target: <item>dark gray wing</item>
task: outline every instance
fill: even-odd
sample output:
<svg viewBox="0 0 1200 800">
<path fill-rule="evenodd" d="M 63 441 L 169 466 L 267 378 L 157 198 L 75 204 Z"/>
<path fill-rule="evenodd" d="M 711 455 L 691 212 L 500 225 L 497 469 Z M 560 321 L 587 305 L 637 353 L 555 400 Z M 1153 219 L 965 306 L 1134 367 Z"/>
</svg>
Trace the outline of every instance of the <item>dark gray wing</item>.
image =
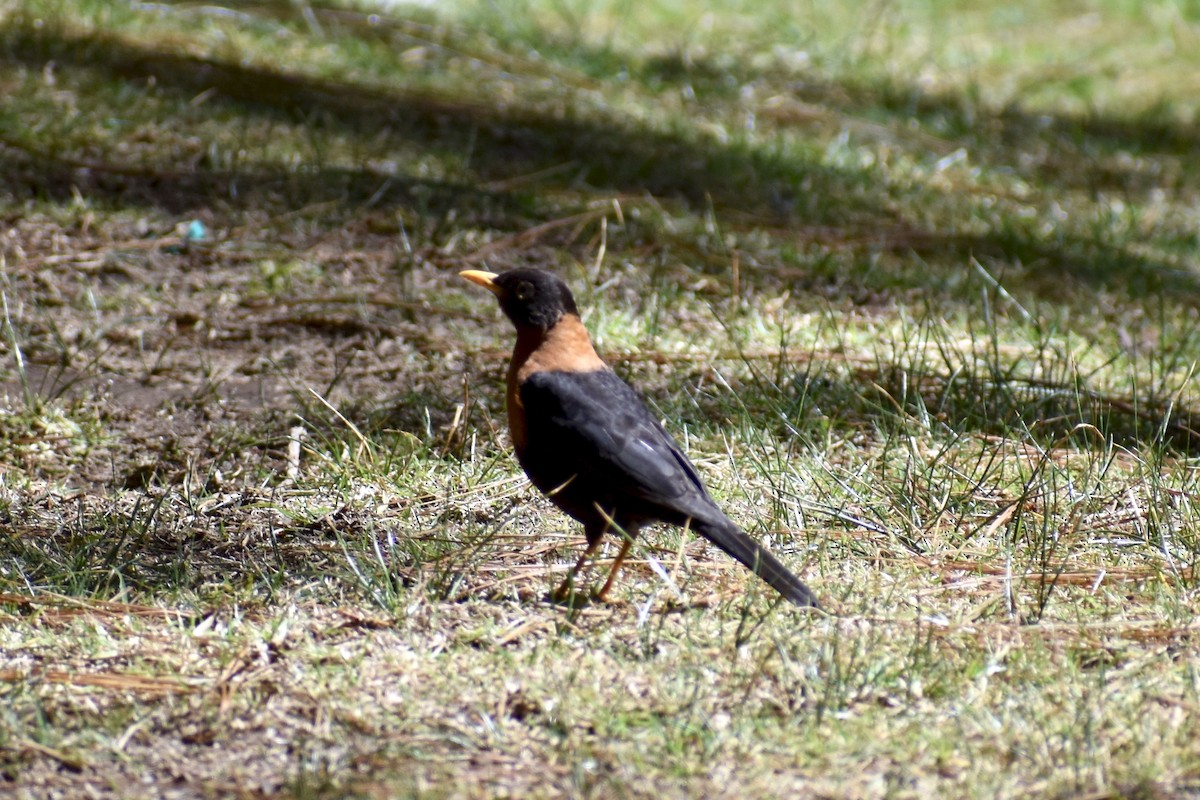
<svg viewBox="0 0 1200 800">
<path fill-rule="evenodd" d="M 652 415 L 636 391 L 609 370 L 582 373 L 566 372 L 543 372 L 534 374 L 520 386 L 531 448 L 526 454 L 527 465 L 538 486 L 576 476 L 594 487 L 602 487 L 604 495 L 624 496 L 644 504 L 690 515 L 711 504 L 696 471 L 675 442 Z M 545 473 L 549 480 L 539 481 L 536 472 Z"/>
</svg>

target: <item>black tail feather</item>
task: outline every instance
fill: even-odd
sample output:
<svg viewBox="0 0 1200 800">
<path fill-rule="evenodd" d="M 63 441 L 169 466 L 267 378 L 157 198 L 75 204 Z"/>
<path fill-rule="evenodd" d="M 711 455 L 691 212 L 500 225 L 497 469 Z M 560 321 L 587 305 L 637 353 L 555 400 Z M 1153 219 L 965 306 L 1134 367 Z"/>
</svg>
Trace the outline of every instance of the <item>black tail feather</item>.
<svg viewBox="0 0 1200 800">
<path fill-rule="evenodd" d="M 802 607 L 823 608 L 810 588 L 792 573 L 775 557 L 741 530 L 730 520 L 723 517 L 711 520 L 692 519 L 691 527 L 726 553 L 743 564 L 792 603 Z"/>
</svg>

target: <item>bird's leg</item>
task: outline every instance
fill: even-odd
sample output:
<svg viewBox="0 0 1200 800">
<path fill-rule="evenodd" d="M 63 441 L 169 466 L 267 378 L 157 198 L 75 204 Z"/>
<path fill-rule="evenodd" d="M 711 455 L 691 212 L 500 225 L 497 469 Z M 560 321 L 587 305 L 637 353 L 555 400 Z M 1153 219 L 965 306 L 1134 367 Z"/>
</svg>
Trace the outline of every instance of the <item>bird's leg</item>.
<svg viewBox="0 0 1200 800">
<path fill-rule="evenodd" d="M 623 542 L 620 550 L 610 569 L 608 577 L 603 586 L 595 596 L 597 600 L 605 601 L 608 593 L 624 561 L 633 542 L 633 536 L 626 534 L 623 537 Z"/>
<path fill-rule="evenodd" d="M 553 597 L 556 602 L 561 602 L 570 596 L 572 592 L 575 579 L 578 573 L 584 565 L 594 554 L 600 544 L 600 539 L 598 536 L 594 541 L 590 541 L 586 549 L 569 573 L 564 581 L 554 593 Z"/>
<path fill-rule="evenodd" d="M 626 557 L 631 546 L 639 531 L 639 525 L 632 523 L 627 523 L 624 527 L 603 510 L 597 507 L 606 522 L 607 526 L 622 537 L 622 546 L 610 569 L 607 579 L 599 592 L 594 595 L 597 600 L 604 601 Z"/>
</svg>

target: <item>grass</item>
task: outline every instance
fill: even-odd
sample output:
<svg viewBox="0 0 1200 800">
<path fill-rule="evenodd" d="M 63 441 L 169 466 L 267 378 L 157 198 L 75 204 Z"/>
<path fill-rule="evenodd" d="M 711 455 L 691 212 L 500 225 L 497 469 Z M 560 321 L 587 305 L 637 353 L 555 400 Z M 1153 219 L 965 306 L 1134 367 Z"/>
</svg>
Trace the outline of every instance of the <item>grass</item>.
<svg viewBox="0 0 1200 800">
<path fill-rule="evenodd" d="M 459 3 L 384 13 L 341 3 L 114 4 L 82 0 L 0 1 L 0 285 L 5 311 L 0 349 L 0 782 L 14 796 L 496 796 L 1177 797 L 1197 791 L 1200 757 L 1194 738 L 1200 425 L 1196 387 L 1197 281 L 1196 10 L 1187 2 L 789 4 L 576 2 Z M 607 604 L 568 609 L 545 601 L 582 549 L 579 532 L 530 488 L 509 453 L 501 387 L 511 333 L 488 297 L 455 277 L 460 268 L 553 268 L 572 283 L 598 347 L 675 431 L 725 509 L 804 577 L 834 613 L 817 617 L 784 608 L 742 569 L 682 531 L 647 532 Z"/>
</svg>

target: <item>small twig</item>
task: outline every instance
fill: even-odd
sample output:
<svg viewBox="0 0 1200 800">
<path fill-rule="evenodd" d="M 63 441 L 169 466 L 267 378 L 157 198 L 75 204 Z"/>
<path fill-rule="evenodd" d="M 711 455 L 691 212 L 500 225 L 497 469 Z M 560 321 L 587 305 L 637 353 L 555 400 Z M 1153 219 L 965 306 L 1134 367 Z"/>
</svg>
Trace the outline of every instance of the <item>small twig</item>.
<svg viewBox="0 0 1200 800">
<path fill-rule="evenodd" d="M 1030 322 L 1034 319 L 1032 314 L 1025 309 L 983 266 L 978 260 L 973 257 L 969 260 L 976 272 L 1019 312 L 1025 322 Z"/>
<path fill-rule="evenodd" d="M 302 449 L 301 444 L 306 432 L 304 426 L 295 426 L 290 429 L 288 437 L 287 464 L 285 474 L 286 480 L 293 481 L 298 477 Z"/>
</svg>

